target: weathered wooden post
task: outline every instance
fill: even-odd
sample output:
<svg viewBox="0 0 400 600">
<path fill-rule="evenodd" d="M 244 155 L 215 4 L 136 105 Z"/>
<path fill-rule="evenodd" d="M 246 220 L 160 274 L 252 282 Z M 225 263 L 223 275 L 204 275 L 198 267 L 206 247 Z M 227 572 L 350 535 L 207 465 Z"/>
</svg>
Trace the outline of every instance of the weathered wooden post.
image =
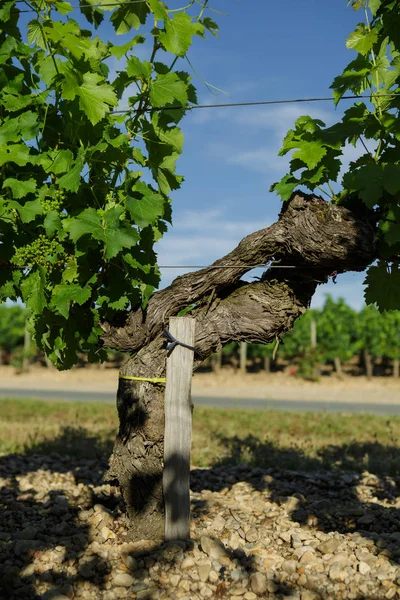
<svg viewBox="0 0 400 600">
<path fill-rule="evenodd" d="M 310 328 L 311 348 L 316 348 L 317 344 L 317 329 L 316 322 L 314 319 L 311 321 Z"/>
<path fill-rule="evenodd" d="M 192 429 L 192 417 L 191 386 L 194 352 L 177 344 L 167 359 L 166 368 L 165 413 L 163 489 L 165 508 L 165 540 L 184 540 L 190 538 L 190 460 Z M 169 320 L 169 331 L 176 340 L 193 347 L 195 339 L 195 320 L 187 317 L 174 317 Z"/>
<path fill-rule="evenodd" d="M 245 374 L 247 369 L 247 343 L 245 342 L 241 342 L 240 345 L 240 370 L 241 374 Z"/>
<path fill-rule="evenodd" d="M 29 357 L 31 341 L 31 337 L 30 332 L 27 325 L 27 320 L 25 321 L 24 338 L 23 356 L 22 361 L 22 371 L 25 372 L 28 370 L 29 362 Z"/>
<path fill-rule="evenodd" d="M 314 351 L 317 347 L 317 326 L 316 322 L 313 318 L 310 325 L 311 350 Z M 313 377 L 314 379 L 318 379 L 320 375 L 320 371 L 318 366 L 315 362 L 313 368 Z M 315 361 L 315 357 L 314 355 L 314 359 Z"/>
</svg>

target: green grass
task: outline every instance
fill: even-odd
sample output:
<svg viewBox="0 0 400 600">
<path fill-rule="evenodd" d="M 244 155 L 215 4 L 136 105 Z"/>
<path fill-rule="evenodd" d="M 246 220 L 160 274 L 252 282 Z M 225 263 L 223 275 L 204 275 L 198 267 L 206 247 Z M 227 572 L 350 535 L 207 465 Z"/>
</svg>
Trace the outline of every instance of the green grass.
<svg viewBox="0 0 400 600">
<path fill-rule="evenodd" d="M 296 470 L 339 469 L 358 471 L 367 470 L 377 474 L 400 475 L 400 417 L 292 412 L 212 409 L 199 407 L 194 409 L 192 463 L 197 466 L 209 466 L 213 464 L 232 465 L 242 462 L 261 467 L 277 467 Z M 37 400 L 0 400 L 0 454 L 16 453 L 52 453 L 84 457 L 97 457 L 105 459 L 109 456 L 118 426 L 115 406 L 97 403 L 54 402 Z"/>
</svg>

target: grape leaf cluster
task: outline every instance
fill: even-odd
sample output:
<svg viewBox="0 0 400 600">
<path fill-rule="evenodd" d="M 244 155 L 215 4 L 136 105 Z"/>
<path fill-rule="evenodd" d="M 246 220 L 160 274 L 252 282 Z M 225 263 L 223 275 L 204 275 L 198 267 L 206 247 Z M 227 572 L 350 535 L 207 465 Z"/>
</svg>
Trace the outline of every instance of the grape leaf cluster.
<svg viewBox="0 0 400 600">
<path fill-rule="evenodd" d="M 400 3 L 396 0 L 352 0 L 353 10 L 363 10 L 365 22 L 360 22 L 347 39 L 346 46 L 357 53 L 356 57 L 346 66 L 342 74 L 335 78 L 332 84 L 334 101 L 337 105 L 344 94 L 369 95 L 369 102 L 359 101 L 345 111 L 342 120 L 327 128 L 321 120 L 305 116 L 298 118 L 294 128 L 289 130 L 283 142 L 280 155 L 292 152 L 289 172 L 271 187 L 286 201 L 297 187 L 302 186 L 313 192 L 320 191 L 333 201 L 344 204 L 350 208 L 357 209 L 361 203 L 376 225 L 379 254 L 379 262 L 368 269 L 365 281 L 365 299 L 367 303 L 376 303 L 380 310 L 400 309 L 400 119 Z M 359 149 L 360 156 L 351 163 L 337 186 L 344 153 L 349 144 Z"/>
<path fill-rule="evenodd" d="M 176 68 L 177 59 L 186 56 L 194 36 L 205 37 L 207 31 L 215 36 L 217 25 L 203 14 L 208 1 L 173 10 L 159 0 L 136 3 L 107 2 L 85 3 L 78 9 L 70 2 L 26 0 L 23 7 L 32 9 L 32 17 L 27 26 L 17 0 L 4 0 L 0 9 L 0 300 L 21 298 L 31 312 L 35 341 L 59 368 L 68 368 L 77 362 L 79 353 L 85 352 L 91 362 L 105 358 L 100 342 L 102 321 L 122 320 L 133 307 L 145 307 L 160 277 L 153 245 L 165 232 L 171 219 L 171 192 L 179 188 L 184 178 L 176 172 L 176 163 L 183 149 L 183 134 L 179 127 L 186 105 L 197 101 L 189 73 Z M 121 39 L 121 44 L 102 40 L 95 31 L 105 19 Z M 121 103 L 130 105 L 126 114 L 113 112 Z M 109 69 L 110 60 L 117 66 L 116 71 Z M 141 58 L 149 46 L 147 61 Z"/>
</svg>

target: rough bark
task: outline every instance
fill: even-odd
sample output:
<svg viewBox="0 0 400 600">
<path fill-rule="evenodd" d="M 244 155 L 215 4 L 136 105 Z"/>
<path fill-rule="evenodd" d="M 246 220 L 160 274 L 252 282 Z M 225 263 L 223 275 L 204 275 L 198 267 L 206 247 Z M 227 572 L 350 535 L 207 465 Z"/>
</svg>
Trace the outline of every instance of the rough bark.
<svg viewBox="0 0 400 600">
<path fill-rule="evenodd" d="M 145 313 L 139 309 L 131 313 L 123 326 L 116 327 L 108 323 L 103 324 L 103 342 L 106 347 L 135 354 L 123 367 L 122 374 L 144 377 L 159 377 L 164 375 L 166 354 L 162 334 L 169 317 L 192 305 L 190 316 L 196 318 L 196 346 L 202 358 L 196 356 L 195 367 L 230 341 L 266 344 L 280 337 L 292 327 L 294 320 L 307 309 L 318 284 L 325 283 L 333 274 L 362 270 L 374 259 L 376 254 L 373 228 L 366 219 L 354 215 L 346 208 L 330 204 L 318 197 L 296 194 L 284 206 L 278 221 L 270 227 L 245 237 L 234 250 L 208 268 L 176 278 L 169 287 L 152 295 Z M 120 380 L 117 398 L 120 427 L 106 478 L 120 485 L 132 527 L 132 537 L 160 539 L 163 535 L 162 461 L 163 453 L 163 388 L 154 384 Z M 260 280 L 251 284 L 240 279 L 253 265 L 270 261 L 281 269 L 266 269 Z"/>
</svg>

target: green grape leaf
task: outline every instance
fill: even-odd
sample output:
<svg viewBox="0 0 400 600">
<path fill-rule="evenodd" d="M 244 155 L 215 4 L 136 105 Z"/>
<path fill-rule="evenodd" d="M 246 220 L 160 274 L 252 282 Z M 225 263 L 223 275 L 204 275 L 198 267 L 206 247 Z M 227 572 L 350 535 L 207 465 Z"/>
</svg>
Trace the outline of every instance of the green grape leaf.
<svg viewBox="0 0 400 600">
<path fill-rule="evenodd" d="M 141 62 L 137 56 L 133 56 L 129 58 L 126 67 L 126 73 L 131 77 L 136 77 L 146 82 L 150 77 L 152 72 L 152 67 L 151 63 L 145 60 Z"/>
<path fill-rule="evenodd" d="M 121 206 L 115 206 L 104 212 L 104 218 L 94 209 L 90 208 L 86 209 L 75 218 L 65 222 L 65 226 L 70 235 L 71 239 L 76 243 L 82 236 L 89 235 L 95 239 L 104 243 L 105 258 L 109 259 L 115 256 L 124 248 L 128 248 L 134 246 L 140 237 L 135 229 L 121 226 L 120 217 L 124 211 Z"/>
<path fill-rule="evenodd" d="M 293 158 L 297 158 L 303 161 L 307 166 L 310 169 L 314 168 L 321 160 L 325 156 L 327 152 L 326 148 L 323 147 L 320 142 L 316 141 L 309 141 L 299 140 L 298 144 L 298 148 L 293 154 Z"/>
<path fill-rule="evenodd" d="M 280 196 L 282 201 L 288 201 L 292 195 L 294 190 L 299 183 L 299 182 L 296 178 L 289 174 L 286 174 L 280 181 L 275 183 L 271 185 L 270 190 L 271 192 L 275 191 Z"/>
<path fill-rule="evenodd" d="M 164 3 L 159 1 L 160 0 L 148 0 L 148 3 L 150 7 L 152 12 L 157 20 L 161 20 L 166 21 L 169 19 L 168 12 L 165 7 Z"/>
<path fill-rule="evenodd" d="M 73 192 L 77 192 L 79 188 L 81 180 L 81 174 L 83 166 L 83 160 L 81 156 L 78 156 L 75 162 L 64 175 L 61 176 L 57 181 L 60 188 L 69 191 Z"/>
<path fill-rule="evenodd" d="M 135 161 L 142 166 L 146 166 L 146 160 L 147 160 L 144 156 L 140 148 L 134 148 L 132 152 L 132 156 Z"/>
<path fill-rule="evenodd" d="M 34 158 L 30 154 L 29 147 L 24 144 L 11 144 L 13 145 L 4 146 L 0 147 L 0 165 L 10 162 L 12 162 L 19 166 L 24 166 L 30 162 L 34 162 Z"/>
<path fill-rule="evenodd" d="M 85 73 L 83 76 L 83 82 L 78 88 L 77 93 L 80 99 L 80 108 L 84 111 L 90 122 L 94 125 L 98 123 L 106 114 L 110 109 L 110 105 L 115 107 L 118 103 L 117 97 L 111 85 L 103 83 L 103 78 L 99 75 L 95 73 Z"/>
<path fill-rule="evenodd" d="M 362 23 L 357 25 L 355 30 L 351 33 L 346 42 L 346 47 L 355 50 L 362 55 L 368 55 L 371 51 L 378 37 L 378 32 L 374 29 L 371 30 Z"/>
<path fill-rule="evenodd" d="M 56 174 L 65 173 L 70 170 L 74 161 L 73 153 L 69 150 L 54 150 L 42 155 L 40 160 L 42 165 L 44 169 L 47 173 L 52 173 Z"/>
<path fill-rule="evenodd" d="M 98 7 L 103 3 L 96 0 L 79 0 L 80 8 L 81 12 L 85 16 L 89 23 L 93 24 L 96 29 L 100 25 L 104 18 L 101 10 L 98 10 Z M 104 10 L 108 10 L 106 9 L 113 3 L 107 2 L 108 6 L 104 7 Z"/>
<path fill-rule="evenodd" d="M 62 225 L 61 219 L 59 214 L 56 211 L 52 210 L 47 213 L 43 223 L 46 233 L 49 238 L 52 238 L 56 232 L 61 229 Z"/>
<path fill-rule="evenodd" d="M 50 307 L 54 308 L 57 312 L 66 318 L 68 318 L 71 304 L 75 303 L 81 305 L 89 299 L 91 295 L 91 290 L 89 286 L 82 288 L 76 284 L 61 284 L 54 287 L 50 304 Z"/>
<path fill-rule="evenodd" d="M 175 16 L 165 22 L 165 31 L 159 33 L 158 37 L 165 50 L 177 56 L 183 57 L 187 52 L 192 42 L 192 38 L 194 34 L 202 35 L 204 32 L 204 26 L 198 22 L 193 22 L 191 17 L 186 13 L 176 13 Z"/>
<path fill-rule="evenodd" d="M 29 223 L 35 220 L 36 216 L 42 214 L 42 207 L 39 200 L 38 199 L 26 202 L 23 205 L 16 201 L 10 201 L 9 206 L 17 211 L 23 223 Z"/>
<path fill-rule="evenodd" d="M 385 183 L 385 177 L 383 168 L 379 165 L 375 163 L 371 163 L 360 168 L 354 171 L 350 171 L 343 176 L 343 186 L 350 191 L 357 192 L 368 208 L 372 208 L 380 201 Z"/>
<path fill-rule="evenodd" d="M 370 114 L 365 104 L 361 102 L 356 104 L 344 112 L 343 120 L 330 127 L 323 129 L 319 136 L 323 144 L 338 149 L 345 145 L 347 140 L 358 140 L 360 136 L 364 134 L 365 130 L 365 126 L 367 119 Z"/>
<path fill-rule="evenodd" d="M 77 279 L 78 273 L 78 266 L 75 257 L 72 257 L 68 259 L 68 260 L 63 271 L 63 273 L 62 277 L 63 281 L 68 282 L 70 283 L 75 281 Z"/>
<path fill-rule="evenodd" d="M 172 72 L 165 75 L 158 74 L 155 80 L 150 84 L 150 99 L 153 105 L 153 106 L 160 107 L 164 106 L 168 104 L 172 104 L 176 101 L 183 106 L 187 104 L 188 99 L 187 92 L 187 85 L 181 80 L 177 74 Z"/>
<path fill-rule="evenodd" d="M 110 19 L 114 27 L 116 34 L 119 35 L 129 33 L 132 28 L 139 29 L 141 24 L 145 23 L 149 10 L 145 2 L 135 2 L 137 3 L 126 4 L 121 6 L 113 12 Z"/>
<path fill-rule="evenodd" d="M 0 127 L 0 145 L 2 146 L 10 142 L 16 142 L 20 139 L 19 122 L 19 118 L 9 118 L 5 119 Z"/>
<path fill-rule="evenodd" d="M 175 127 L 170 128 L 166 129 L 162 129 L 161 127 L 155 126 L 154 131 L 160 141 L 162 145 L 168 146 L 172 148 L 174 152 L 181 153 L 183 148 L 184 140 L 184 134 L 179 128 Z"/>
<path fill-rule="evenodd" d="M 27 308 L 31 309 L 33 313 L 41 313 L 47 304 L 45 296 L 45 291 L 46 275 L 43 267 L 38 267 L 33 271 L 21 282 L 20 286 L 22 294 L 22 300 L 26 303 Z"/>
<path fill-rule="evenodd" d="M 400 164 L 389 163 L 384 166 L 384 173 L 383 186 L 386 191 L 395 196 L 400 190 Z"/>
<path fill-rule="evenodd" d="M 43 29 L 39 21 L 35 19 L 29 22 L 27 26 L 27 39 L 29 44 L 36 45 L 45 50 L 47 46 L 46 45 L 46 38 L 45 40 Z"/>
<path fill-rule="evenodd" d="M 201 22 L 204 26 L 210 33 L 216 37 L 218 37 L 218 33 L 219 29 L 218 25 L 209 17 L 206 17 L 201 20 Z"/>
<path fill-rule="evenodd" d="M 34 112 L 30 111 L 25 111 L 18 119 L 18 126 L 22 136 L 25 141 L 27 141 L 35 138 L 39 132 L 40 126 L 37 116 Z"/>
<path fill-rule="evenodd" d="M 375 16 L 377 12 L 381 5 L 382 1 L 383 0 L 369 0 L 368 4 L 369 8 L 370 9 L 373 16 Z"/>
<path fill-rule="evenodd" d="M 366 287 L 364 295 L 366 304 L 372 304 L 376 303 L 380 312 L 388 310 L 400 310 L 400 271 L 397 265 L 393 265 L 389 271 L 385 262 L 381 262 L 376 266 L 369 267 L 364 283 Z"/>
<path fill-rule="evenodd" d="M 178 153 L 173 153 L 170 155 L 165 157 L 153 171 L 161 193 L 167 196 L 171 190 L 179 189 L 180 184 L 183 180 L 183 176 L 176 175 L 175 171 L 176 167 L 176 161 L 179 157 Z"/>
<path fill-rule="evenodd" d="M 342 96 L 350 89 L 354 94 L 361 94 L 368 88 L 369 84 L 368 78 L 371 68 L 371 64 L 367 58 L 360 55 L 347 66 L 343 73 L 335 78 L 330 88 L 334 90 L 333 93 L 335 104 L 338 104 Z"/>
<path fill-rule="evenodd" d="M 379 226 L 380 229 L 384 235 L 384 242 L 390 246 L 400 243 L 400 206 L 392 206 L 385 217 L 380 221 Z M 393 250 L 391 247 L 389 255 L 393 254 Z M 384 255 L 380 249 L 381 256 L 385 256 Z"/>
<path fill-rule="evenodd" d="M 141 181 L 137 181 L 132 189 L 132 193 L 137 193 L 142 198 L 130 197 L 126 200 L 127 207 L 135 223 L 142 228 L 157 222 L 158 218 L 163 216 L 165 200 L 162 195 L 153 191 L 148 185 Z"/>
<path fill-rule="evenodd" d="M 63 15 L 67 14 L 73 10 L 72 6 L 71 6 L 70 2 L 64 1 L 56 1 L 58 2 L 54 2 L 54 5 L 57 10 Z"/>
<path fill-rule="evenodd" d="M 10 20 L 11 14 L 11 9 L 15 7 L 15 0 L 12 0 L 8 2 L 5 2 L 2 8 L 0 8 L 0 21 L 5 22 L 9 21 Z"/>
<path fill-rule="evenodd" d="M 12 178 L 7 178 L 3 183 L 3 188 L 8 187 L 12 190 L 13 198 L 20 199 L 26 196 L 27 194 L 32 193 L 36 190 L 36 182 L 32 177 L 28 180 L 19 180 Z"/>
<path fill-rule="evenodd" d="M 95 300 L 100 306 L 104 305 L 107 309 L 111 309 L 119 311 L 123 310 L 129 306 L 129 300 L 127 296 L 122 296 L 116 300 L 110 300 L 110 297 L 107 295 L 101 295 Z"/>
</svg>

